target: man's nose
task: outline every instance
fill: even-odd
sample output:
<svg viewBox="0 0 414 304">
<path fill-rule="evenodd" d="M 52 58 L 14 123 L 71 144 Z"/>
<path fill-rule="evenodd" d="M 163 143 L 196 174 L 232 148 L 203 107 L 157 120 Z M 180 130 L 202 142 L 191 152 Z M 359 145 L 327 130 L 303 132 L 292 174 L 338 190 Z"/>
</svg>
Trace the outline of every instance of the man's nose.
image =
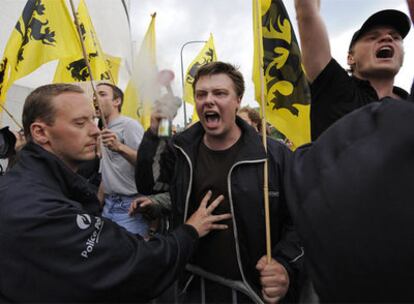
<svg viewBox="0 0 414 304">
<path fill-rule="evenodd" d="M 97 123 L 94 122 L 96 121 L 92 121 L 90 124 L 90 132 L 91 136 L 98 137 L 100 133 L 100 129 L 98 128 Z"/>
<path fill-rule="evenodd" d="M 385 41 L 392 42 L 394 40 L 392 35 L 389 33 L 387 33 L 381 36 L 381 41 Z"/>
<path fill-rule="evenodd" d="M 208 93 L 207 94 L 205 100 L 205 104 L 209 106 L 215 105 L 214 104 L 214 95 L 210 92 Z"/>
</svg>

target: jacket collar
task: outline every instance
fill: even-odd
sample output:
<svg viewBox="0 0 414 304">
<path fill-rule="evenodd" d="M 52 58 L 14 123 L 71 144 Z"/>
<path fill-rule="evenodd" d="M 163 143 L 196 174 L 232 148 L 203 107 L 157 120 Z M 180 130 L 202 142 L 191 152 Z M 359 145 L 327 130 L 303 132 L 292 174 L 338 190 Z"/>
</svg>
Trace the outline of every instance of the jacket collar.
<svg viewBox="0 0 414 304">
<path fill-rule="evenodd" d="M 235 161 L 263 159 L 267 156 L 263 146 L 261 137 L 254 128 L 249 125 L 242 119 L 236 116 L 236 124 L 240 127 L 242 134 L 240 139 L 242 142 L 240 146 L 241 148 Z M 173 143 L 183 149 L 190 157 L 194 161 L 197 151 L 205 132 L 200 122 L 197 122 L 191 127 L 177 135 L 173 139 Z"/>
<path fill-rule="evenodd" d="M 373 96 L 376 100 L 379 100 L 378 95 L 368 80 L 363 80 L 357 77 L 352 75 L 352 79 L 357 83 L 358 87 L 363 88 L 368 91 L 369 91 L 369 94 Z M 401 88 L 394 85 L 393 89 L 393 93 L 399 97 L 404 100 L 408 100 L 409 96 L 408 92 Z"/>
<path fill-rule="evenodd" d="M 60 191 L 63 195 L 72 200 L 80 202 L 86 208 L 87 206 L 90 212 L 99 212 L 99 205 L 96 196 L 89 188 L 86 180 L 66 166 L 66 164 L 56 156 L 33 142 L 28 142 L 20 153 L 19 160 L 19 166 L 24 170 L 23 174 L 31 175 L 38 179 L 40 179 L 48 184 L 48 187 L 54 188 L 56 191 Z"/>
</svg>

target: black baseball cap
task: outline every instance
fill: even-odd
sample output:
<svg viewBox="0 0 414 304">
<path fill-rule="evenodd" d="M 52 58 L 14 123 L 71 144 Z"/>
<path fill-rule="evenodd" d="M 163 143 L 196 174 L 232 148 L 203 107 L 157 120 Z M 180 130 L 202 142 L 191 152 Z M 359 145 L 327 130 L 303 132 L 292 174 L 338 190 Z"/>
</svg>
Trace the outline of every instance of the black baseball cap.
<svg viewBox="0 0 414 304">
<path fill-rule="evenodd" d="M 364 22 L 360 29 L 355 32 L 350 42 L 349 51 L 358 39 L 359 40 L 361 36 L 375 26 L 379 26 L 383 25 L 390 26 L 397 30 L 403 38 L 407 35 L 410 29 L 411 25 L 410 18 L 404 13 L 398 10 L 390 9 L 386 9 L 373 14 Z"/>
</svg>

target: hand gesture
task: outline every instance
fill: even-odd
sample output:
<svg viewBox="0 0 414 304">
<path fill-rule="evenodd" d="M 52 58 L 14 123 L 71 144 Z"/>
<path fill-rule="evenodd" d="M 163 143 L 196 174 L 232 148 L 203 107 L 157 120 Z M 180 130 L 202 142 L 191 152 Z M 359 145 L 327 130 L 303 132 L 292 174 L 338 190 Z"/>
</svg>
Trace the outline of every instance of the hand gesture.
<svg viewBox="0 0 414 304">
<path fill-rule="evenodd" d="M 147 220 L 153 220 L 159 217 L 161 215 L 156 213 L 156 204 L 158 204 L 149 198 L 150 197 L 144 196 L 140 196 L 133 200 L 131 204 L 128 212 L 131 217 L 137 213 L 141 213 Z"/>
<path fill-rule="evenodd" d="M 117 152 L 120 150 L 121 142 L 119 141 L 117 136 L 115 132 L 114 132 L 109 129 L 103 129 L 101 132 L 101 139 L 104 146 L 115 152 Z"/>
<path fill-rule="evenodd" d="M 217 222 L 227 219 L 231 218 L 231 214 L 229 213 L 218 215 L 212 215 L 212 213 L 217 206 L 223 201 L 224 197 L 223 195 L 218 196 L 207 208 L 207 204 L 210 199 L 212 195 L 212 191 L 208 191 L 208 193 L 204 197 L 199 207 L 192 215 L 187 221 L 186 223 L 194 227 L 197 231 L 200 238 L 206 235 L 212 230 L 223 230 L 228 228 L 228 226 L 223 224 L 217 224 Z"/>
</svg>

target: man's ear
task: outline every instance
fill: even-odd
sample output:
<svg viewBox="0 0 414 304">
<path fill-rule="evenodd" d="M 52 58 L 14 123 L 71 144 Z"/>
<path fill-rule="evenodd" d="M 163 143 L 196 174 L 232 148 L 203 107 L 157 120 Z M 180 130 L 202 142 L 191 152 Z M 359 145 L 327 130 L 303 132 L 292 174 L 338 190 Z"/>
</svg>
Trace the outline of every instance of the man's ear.
<svg viewBox="0 0 414 304">
<path fill-rule="evenodd" d="M 239 110 L 241 105 L 242 97 L 238 97 L 238 101 L 237 112 Z"/>
<path fill-rule="evenodd" d="M 46 129 L 47 125 L 43 122 L 36 121 L 31 124 L 30 129 L 31 136 L 34 142 L 40 144 L 38 145 L 43 145 L 47 144 L 49 140 L 48 135 L 48 133 Z"/>
<path fill-rule="evenodd" d="M 113 100 L 113 105 L 117 106 L 115 107 L 118 108 L 119 108 L 119 106 L 121 103 L 121 98 L 117 98 Z"/>
<path fill-rule="evenodd" d="M 355 64 L 355 61 L 352 53 L 350 52 L 349 51 L 347 58 L 347 63 L 350 67 L 351 66 Z"/>
</svg>

